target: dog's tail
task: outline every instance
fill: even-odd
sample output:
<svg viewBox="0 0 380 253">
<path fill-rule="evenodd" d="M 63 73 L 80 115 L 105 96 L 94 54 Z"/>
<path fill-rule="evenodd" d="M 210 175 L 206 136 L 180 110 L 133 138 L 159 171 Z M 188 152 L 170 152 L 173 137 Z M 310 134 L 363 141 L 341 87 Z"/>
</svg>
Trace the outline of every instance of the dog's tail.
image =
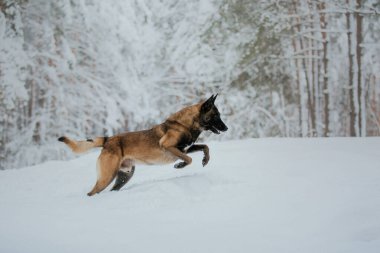
<svg viewBox="0 0 380 253">
<path fill-rule="evenodd" d="M 83 153 L 93 148 L 98 147 L 103 147 L 106 142 L 108 138 L 109 137 L 98 137 L 94 139 L 88 139 L 85 141 L 77 141 L 69 139 L 68 137 L 63 136 L 59 138 L 58 137 L 58 141 L 64 142 L 67 146 L 68 145 L 71 150 L 75 153 Z"/>
</svg>

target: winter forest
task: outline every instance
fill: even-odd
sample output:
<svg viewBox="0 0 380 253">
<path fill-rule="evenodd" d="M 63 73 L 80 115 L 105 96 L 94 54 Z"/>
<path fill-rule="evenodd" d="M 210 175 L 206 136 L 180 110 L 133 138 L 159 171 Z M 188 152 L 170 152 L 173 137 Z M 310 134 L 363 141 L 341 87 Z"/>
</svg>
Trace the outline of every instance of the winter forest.
<svg viewBox="0 0 380 253">
<path fill-rule="evenodd" d="M 212 94 L 220 93 L 216 103 L 230 131 L 218 137 L 203 133 L 203 139 L 232 139 L 272 137 L 380 136 L 380 0 L 264 0 L 175 0 L 157 1 L 33 0 L 0 0 L 0 169 L 21 167 L 48 160 L 68 158 L 72 155 L 57 142 L 57 137 L 65 135 L 81 139 L 146 128 L 161 122 L 172 113 L 189 104 L 196 103 Z"/>
</svg>

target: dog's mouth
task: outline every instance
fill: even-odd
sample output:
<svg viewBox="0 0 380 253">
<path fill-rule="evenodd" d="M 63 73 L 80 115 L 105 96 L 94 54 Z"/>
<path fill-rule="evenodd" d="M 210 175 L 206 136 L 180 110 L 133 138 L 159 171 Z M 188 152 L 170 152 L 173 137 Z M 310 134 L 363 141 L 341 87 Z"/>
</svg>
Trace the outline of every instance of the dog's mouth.
<svg viewBox="0 0 380 253">
<path fill-rule="evenodd" d="M 216 127 L 212 126 L 211 126 L 210 130 L 214 133 L 216 134 L 220 134 L 220 132 Z"/>
<path fill-rule="evenodd" d="M 222 128 L 218 128 L 214 126 L 211 126 L 209 130 L 210 130 L 214 133 L 216 134 L 220 134 L 220 132 L 224 132 L 228 130 L 227 126 L 223 126 Z"/>
</svg>

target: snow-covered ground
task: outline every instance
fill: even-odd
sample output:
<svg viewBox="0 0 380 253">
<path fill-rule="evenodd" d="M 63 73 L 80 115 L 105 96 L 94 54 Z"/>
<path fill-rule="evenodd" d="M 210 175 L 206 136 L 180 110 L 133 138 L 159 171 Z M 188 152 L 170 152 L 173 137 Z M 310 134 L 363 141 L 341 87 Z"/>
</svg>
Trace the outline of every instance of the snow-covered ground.
<svg viewBox="0 0 380 253">
<path fill-rule="evenodd" d="M 98 152 L 93 152 L 71 161 L 57 161 L 22 169 L 0 171 L 0 253 L 24 252 L 93 252 L 261 252 L 301 252 L 380 252 L 380 138 L 332 138 L 328 139 L 259 139 L 210 143 L 211 161 L 204 169 L 201 165 L 201 154 L 194 154 L 193 164 L 179 171 L 169 166 L 138 166 L 132 180 L 119 192 L 105 191 L 93 197 L 87 197 L 86 193 L 91 189 L 96 179 L 95 164 Z"/>
</svg>

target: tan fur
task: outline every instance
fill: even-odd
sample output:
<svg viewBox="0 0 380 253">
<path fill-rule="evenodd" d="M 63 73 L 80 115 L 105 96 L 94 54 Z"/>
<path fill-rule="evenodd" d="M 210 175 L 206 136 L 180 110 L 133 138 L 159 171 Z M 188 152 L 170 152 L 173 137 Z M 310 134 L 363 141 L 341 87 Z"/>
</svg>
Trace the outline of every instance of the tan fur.
<svg viewBox="0 0 380 253">
<path fill-rule="evenodd" d="M 64 137 L 63 140 L 64 143 L 68 145 L 71 150 L 75 153 L 79 153 L 77 154 L 83 153 L 87 151 L 92 148 L 97 147 L 102 147 L 103 143 L 104 137 L 100 137 L 96 138 L 92 141 L 75 141 L 70 139 L 66 137 Z"/>
<path fill-rule="evenodd" d="M 148 130 L 133 132 L 129 132 L 109 137 L 104 144 L 105 139 L 101 137 L 96 138 L 92 141 L 75 141 L 65 137 L 61 137 L 60 140 L 67 144 L 75 153 L 82 153 L 94 147 L 104 147 L 98 159 L 98 179 L 95 185 L 88 195 L 91 196 L 104 190 L 112 181 L 115 177 L 118 171 L 123 167 L 131 168 L 135 163 L 152 164 L 164 164 L 171 163 L 179 159 L 184 162 L 175 168 L 181 168 L 191 163 L 192 159 L 188 156 L 184 150 L 180 150 L 178 146 L 181 141 L 190 145 L 193 138 L 192 131 L 202 131 L 199 122 L 199 117 L 200 109 L 202 104 L 201 103 L 187 107 L 173 114 L 163 123 Z M 205 154 L 203 165 L 207 164 L 209 158 L 207 145 L 200 145 L 201 148 L 195 149 L 192 152 L 203 150 Z"/>
</svg>

